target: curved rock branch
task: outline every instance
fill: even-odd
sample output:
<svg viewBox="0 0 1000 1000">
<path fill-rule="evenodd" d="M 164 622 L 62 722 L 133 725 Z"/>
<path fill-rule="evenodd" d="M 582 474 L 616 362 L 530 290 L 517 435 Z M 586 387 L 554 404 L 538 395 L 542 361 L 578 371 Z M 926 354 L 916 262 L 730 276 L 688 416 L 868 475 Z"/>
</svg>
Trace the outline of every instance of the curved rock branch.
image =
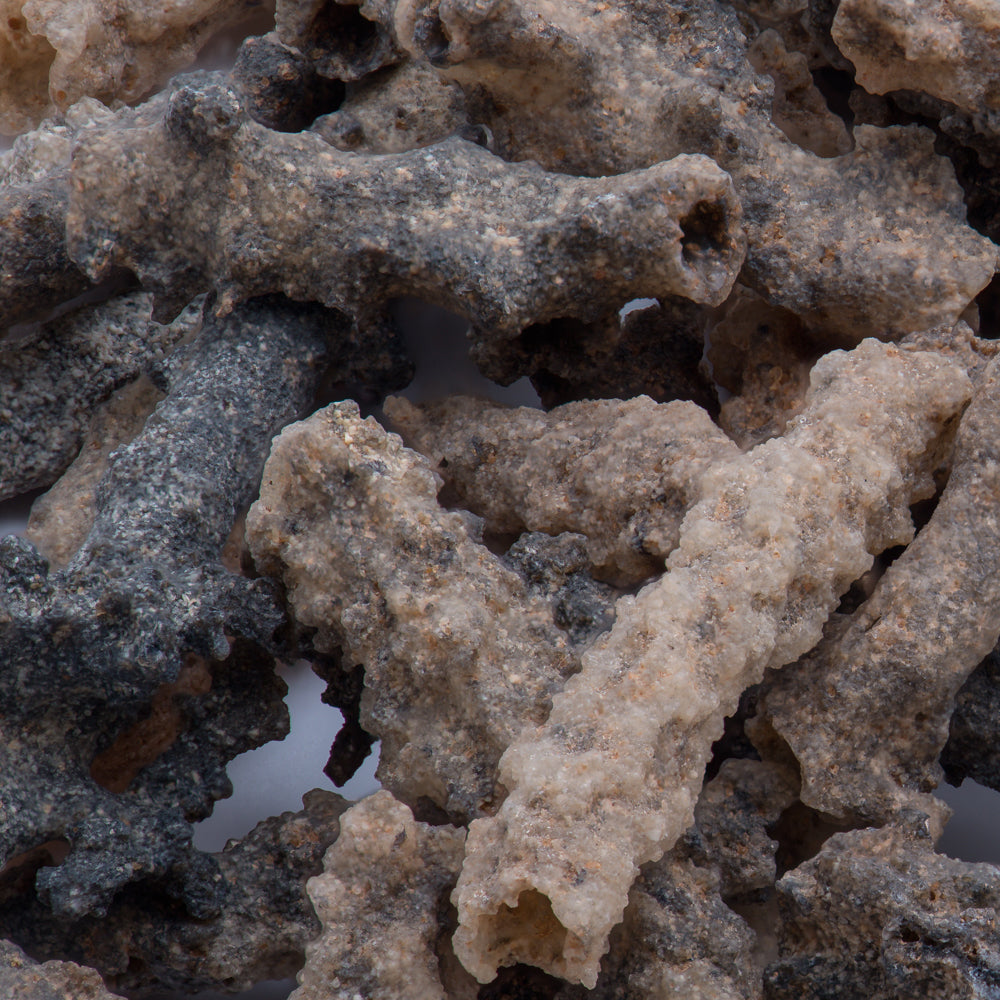
<svg viewBox="0 0 1000 1000">
<path fill-rule="evenodd" d="M 676 294 L 715 304 L 725 297 L 742 262 L 744 250 L 739 203 L 726 174 L 704 157 L 684 157 L 619 177 L 584 179 L 549 174 L 532 164 L 508 164 L 472 143 L 454 139 L 415 152 L 365 158 L 334 149 L 313 134 L 277 134 L 245 118 L 232 91 L 223 85 L 182 86 L 171 96 L 163 120 L 130 128 L 118 124 L 82 138 L 73 159 L 73 196 L 67 225 L 72 256 L 94 278 L 116 264 L 132 269 L 160 301 L 157 316 L 168 315 L 214 281 L 224 310 L 249 296 L 278 291 L 364 315 L 389 298 L 411 294 L 466 314 L 489 337 L 512 338 L 529 325 L 562 316 L 598 318 L 637 297 Z M 210 218 L 200 208 L 206 202 L 217 208 Z"/>
<path fill-rule="evenodd" d="M 748 42 L 733 6 L 713 0 L 631 0 L 554 3 L 549 0 L 396 0 L 396 30 L 401 43 L 413 56 L 430 62 L 465 89 L 470 121 L 487 126 L 498 153 L 510 160 L 532 160 L 551 170 L 594 176 L 636 170 L 681 154 L 709 155 L 731 175 L 745 210 L 748 252 L 743 278 L 770 300 L 833 334 L 841 343 L 869 336 L 891 337 L 953 321 L 991 278 L 997 266 L 997 248 L 966 225 L 963 195 L 949 162 L 933 153 L 934 134 L 918 128 L 856 128 L 852 152 L 826 160 L 792 143 L 772 121 L 773 83 L 753 70 Z"/>
<path fill-rule="evenodd" d="M 764 669 L 793 661 L 818 641 L 824 622 L 852 581 L 871 566 L 872 554 L 911 537 L 908 503 L 933 491 L 926 457 L 969 399 L 969 381 L 961 367 L 941 357 L 866 341 L 851 353 L 833 352 L 816 364 L 805 408 L 786 435 L 713 468 L 702 479 L 703 498 L 688 514 L 666 576 L 618 602 L 615 626 L 582 656 L 582 670 L 556 695 L 546 724 L 525 731 L 500 760 L 500 780 L 510 792 L 496 815 L 470 825 L 465 864 L 454 898 L 460 917 L 454 945 L 461 962 L 481 981 L 493 979 L 498 966 L 521 960 L 592 987 L 612 927 L 619 921 L 639 865 L 662 856 L 690 823 L 712 741 L 721 734 L 723 716 L 735 708 L 742 690 L 761 679 Z"/>
<path fill-rule="evenodd" d="M 248 302 L 222 321 L 209 321 L 174 366 L 168 393 L 137 437 L 117 451 L 97 490 L 95 521 L 86 540 L 65 569 L 53 573 L 29 543 L 13 537 L 0 541 L 0 726 L 3 730 L 0 799 L 18 804 L 1 812 L 0 857 L 4 861 L 47 840 L 64 837 L 74 845 L 68 860 L 45 874 L 44 885 L 55 909 L 75 913 L 101 911 L 121 884 L 153 874 L 161 875 L 184 859 L 193 869 L 181 880 L 196 884 L 207 877 L 190 851 L 188 819 L 226 791 L 192 786 L 199 807 L 180 805 L 177 776 L 156 794 L 117 798 L 98 785 L 89 770 L 105 734 L 128 727 L 164 684 L 176 684 L 186 655 L 221 661 L 229 656 L 233 637 L 244 637 L 267 649 L 283 616 L 271 584 L 229 574 L 220 561 L 221 550 L 237 516 L 254 496 L 271 434 L 306 410 L 348 324 L 345 319 L 320 308 L 273 299 Z M 186 760 L 179 784 L 183 788 L 203 762 Z M 234 727 L 239 752 L 255 727 Z M 193 888 L 186 895 L 196 910 L 201 904 Z M 260 669 L 273 674 L 271 658 Z"/>
<path fill-rule="evenodd" d="M 283 580 L 297 622 L 318 629 L 315 643 L 323 651 L 344 645 L 348 662 L 366 666 L 361 723 L 383 741 L 378 775 L 383 785 L 416 810 L 427 800 L 461 821 L 494 811 L 504 791 L 496 783 L 497 760 L 527 721 L 542 722 L 549 709 L 552 695 L 579 664 L 568 639 L 554 623 L 550 603 L 530 593 L 523 580 L 476 540 L 476 528 L 466 516 L 445 511 L 436 501 L 440 481 L 426 461 L 370 418 L 361 420 L 355 402 L 336 403 L 286 430 L 276 440 L 265 470 L 261 494 L 247 518 L 247 540 L 259 568 Z"/>
<path fill-rule="evenodd" d="M 906 807 L 937 813 L 929 796 L 942 778 L 937 759 L 946 741 L 957 690 L 1000 638 L 1000 400 L 1000 359 L 995 359 L 984 372 L 958 430 L 949 481 L 928 524 L 878 581 L 872 596 L 848 619 L 831 626 L 830 635 L 798 663 L 772 678 L 759 706 L 757 726 L 765 719 L 793 752 L 802 770 L 802 801 L 823 813 L 860 823 L 884 825 Z"/>
<path fill-rule="evenodd" d="M 490 531 L 501 534 L 541 531 L 551 534 L 578 532 L 587 537 L 588 554 L 599 575 L 624 586 L 641 582 L 663 568 L 663 562 L 676 545 L 685 513 L 701 498 L 700 479 L 713 463 L 732 459 L 740 452 L 701 409 L 691 402 L 655 403 L 648 398 L 570 403 L 546 413 L 530 408 L 511 409 L 483 400 L 458 396 L 416 408 L 400 397 L 386 400 L 386 413 L 410 443 L 429 458 L 461 506 L 484 518 Z"/>
</svg>

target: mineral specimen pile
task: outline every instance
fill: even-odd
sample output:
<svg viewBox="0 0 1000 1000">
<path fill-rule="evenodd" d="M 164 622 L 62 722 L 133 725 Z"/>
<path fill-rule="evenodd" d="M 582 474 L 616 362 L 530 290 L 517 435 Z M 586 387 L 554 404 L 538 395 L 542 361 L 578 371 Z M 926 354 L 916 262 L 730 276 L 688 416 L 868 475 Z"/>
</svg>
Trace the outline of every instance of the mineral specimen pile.
<svg viewBox="0 0 1000 1000">
<path fill-rule="evenodd" d="M 0 0 L 0 133 L 22 132 L 0 159 L 0 501 L 39 489 L 24 536 L 0 539 L 0 993 L 22 1000 L 105 1000 L 229 990 L 300 973 L 297 1000 L 754 1000 L 1000 996 L 1000 874 L 933 852 L 949 810 L 933 794 L 941 774 L 999 787 L 1000 346 L 999 249 L 997 14 L 986 0 L 186 0 Z M 346 717 L 325 772 L 341 785 L 379 740 L 381 791 L 356 805 L 322 789 L 211 855 L 193 847 L 193 825 L 230 791 L 227 763 L 289 729 L 278 661 L 307 658 Z M 470 357 L 502 385 L 528 375 L 543 406 L 538 411 L 458 396 L 416 406 L 397 398 L 364 417 L 414 374 L 400 322 L 414 298 L 468 320 Z M 249 31 L 232 68 L 165 78 L 235 20 Z"/>
<path fill-rule="evenodd" d="M 911 538 L 910 501 L 933 493 L 928 457 L 968 400 L 969 381 L 962 368 L 932 353 L 907 352 L 868 340 L 851 353 L 833 352 L 816 364 L 805 409 L 783 437 L 711 469 L 702 479 L 703 498 L 686 517 L 667 575 L 618 603 L 615 626 L 583 656 L 582 671 L 556 697 L 545 725 L 525 732 L 501 758 L 500 779 L 510 793 L 495 816 L 471 823 L 466 858 L 455 896 L 460 922 L 454 941 L 458 957 L 482 982 L 491 980 L 499 966 L 522 960 L 593 987 L 611 928 L 619 922 L 639 865 L 659 857 L 690 824 L 709 749 L 744 688 L 760 680 L 765 667 L 788 664 L 817 643 L 824 622 L 852 581 L 871 566 L 873 553 Z"/>
</svg>

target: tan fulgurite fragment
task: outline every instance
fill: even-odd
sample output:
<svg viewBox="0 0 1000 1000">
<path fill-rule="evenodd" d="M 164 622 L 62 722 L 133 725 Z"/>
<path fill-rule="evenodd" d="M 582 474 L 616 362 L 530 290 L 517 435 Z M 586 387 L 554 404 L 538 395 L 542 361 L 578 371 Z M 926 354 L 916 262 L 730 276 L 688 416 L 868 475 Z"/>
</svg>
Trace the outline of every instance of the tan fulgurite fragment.
<svg viewBox="0 0 1000 1000">
<path fill-rule="evenodd" d="M 792 143 L 772 120 L 774 84 L 752 68 L 748 43 L 733 5 L 712 0 L 573 0 L 396 0 L 396 32 L 401 44 L 464 88 L 475 121 L 489 127 L 496 149 L 508 160 L 533 160 L 547 169 L 601 176 L 634 170 L 687 152 L 708 155 L 730 174 L 743 206 L 749 250 L 741 278 L 771 301 L 844 339 L 900 334 L 954 321 L 995 272 L 997 248 L 967 225 L 963 193 L 950 162 L 934 153 L 934 133 L 917 127 L 855 128 L 853 151 L 825 159 Z"/>
<path fill-rule="evenodd" d="M 12 942 L 0 940 L 0 989 L 5 1000 L 122 1000 L 118 996 L 107 991 L 98 972 L 71 962 L 53 961 L 39 963 L 34 961 Z"/>
<path fill-rule="evenodd" d="M 583 668 L 556 697 L 545 725 L 527 729 L 501 760 L 500 780 L 510 793 L 495 816 L 471 823 L 464 868 L 454 896 L 460 925 L 453 942 L 461 962 L 482 982 L 493 979 L 498 966 L 523 961 L 592 987 L 613 926 L 620 921 L 638 866 L 661 856 L 690 824 L 711 746 L 744 688 L 759 681 L 765 668 L 791 662 L 818 642 L 824 622 L 850 584 L 871 566 L 873 553 L 912 537 L 908 503 L 933 491 L 926 455 L 969 398 L 969 381 L 961 367 L 936 355 L 867 341 L 850 353 L 834 352 L 817 362 L 805 408 L 783 436 L 711 469 L 702 479 L 703 499 L 689 512 L 666 576 L 618 602 L 616 624 L 583 655 Z"/>
<path fill-rule="evenodd" d="M 436 499 L 441 483 L 426 460 L 370 419 L 361 420 L 356 402 L 335 403 L 285 430 L 275 440 L 264 473 L 260 498 L 247 517 L 247 541 L 260 570 L 283 579 L 298 623 L 317 628 L 316 647 L 328 651 L 343 645 L 348 663 L 363 663 L 366 671 L 361 720 L 366 730 L 383 740 L 378 776 L 385 787 L 415 808 L 423 797 L 462 820 L 494 810 L 499 794 L 495 775 L 498 758 L 526 724 L 541 724 L 548 712 L 552 695 L 578 666 L 566 635 L 554 625 L 549 603 L 530 594 L 524 580 L 477 541 L 469 517 L 443 510 Z"/>
<path fill-rule="evenodd" d="M 478 398 L 455 396 L 416 408 L 400 397 L 386 401 L 386 414 L 401 428 L 405 439 L 430 459 L 463 506 L 484 518 L 490 530 L 501 534 L 540 531 L 550 534 L 577 532 L 587 536 L 588 555 L 601 576 L 623 585 L 640 582 L 663 568 L 663 561 L 676 546 L 684 514 L 700 497 L 700 477 L 713 463 L 737 456 L 738 450 L 699 406 L 682 400 L 659 405 L 644 395 L 628 401 L 602 400 L 568 403 L 547 413 L 531 408 L 512 409 Z"/>
<path fill-rule="evenodd" d="M 37 123 L 42 117 L 90 95 L 105 101 L 138 101 L 180 69 L 193 62 L 200 48 L 218 31 L 265 9 L 264 0 L 185 0 L 167 3 L 157 0 L 0 0 L 0 134 L 15 134 Z"/>
<path fill-rule="evenodd" d="M 1000 502 L 1000 359 L 994 359 L 978 381 L 976 393 L 959 426 L 949 481 L 930 520 L 903 554 L 884 572 L 871 597 L 850 617 L 833 621 L 825 639 L 797 664 L 771 679 L 754 726 L 765 722 L 777 732 L 798 760 L 802 775 L 802 802 L 826 814 L 865 824 L 889 822 L 906 807 L 940 815 L 930 795 L 942 778 L 938 758 L 946 742 L 956 694 L 968 676 L 997 643 L 1000 624 Z"/>
<path fill-rule="evenodd" d="M 440 933 L 440 914 L 461 865 L 465 831 L 447 826 L 435 827 L 415 821 L 410 810 L 383 790 L 357 803 L 340 818 L 340 836 L 325 854 L 324 873 L 309 880 L 308 892 L 324 929 L 322 935 L 306 947 L 306 962 L 290 1000 L 401 1000 L 446 1000 L 435 946 Z"/>
<path fill-rule="evenodd" d="M 856 81 L 870 93 L 883 94 L 898 90 L 921 91 L 950 102 L 963 110 L 995 118 L 1000 108 L 1000 62 L 997 57 L 1000 40 L 1000 7 L 992 0 L 841 0 L 832 27 L 833 39 L 857 69 Z"/>
</svg>

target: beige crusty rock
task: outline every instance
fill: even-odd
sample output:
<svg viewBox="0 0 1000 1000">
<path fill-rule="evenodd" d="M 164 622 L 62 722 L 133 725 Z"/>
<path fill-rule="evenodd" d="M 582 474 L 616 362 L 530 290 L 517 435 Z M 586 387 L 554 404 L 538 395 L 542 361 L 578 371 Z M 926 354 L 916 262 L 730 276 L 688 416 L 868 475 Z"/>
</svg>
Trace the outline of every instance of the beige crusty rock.
<svg viewBox="0 0 1000 1000">
<path fill-rule="evenodd" d="M 828 157 L 842 155 L 850 151 L 853 141 L 842 120 L 831 111 L 813 79 L 806 56 L 800 52 L 788 51 L 780 34 L 772 29 L 767 29 L 754 39 L 746 55 L 756 70 L 771 77 L 774 82 L 774 94 L 772 100 L 772 120 L 791 141 L 819 156 Z"/>
<path fill-rule="evenodd" d="M 264 0 L 187 0 L 165 3 L 155 0 L 0 0 L 0 134 L 17 134 L 46 116 L 87 96 L 107 102 L 140 100 L 175 73 L 193 61 L 201 47 L 219 30 L 266 10 Z"/>
<path fill-rule="evenodd" d="M 749 251 L 741 280 L 814 325 L 857 343 L 862 337 L 904 333 L 954 321 L 995 272 L 998 248 L 968 226 L 964 201 L 951 164 L 934 152 L 934 133 L 917 127 L 855 128 L 853 149 L 844 155 L 825 159 L 792 143 L 772 120 L 773 81 L 755 72 L 748 57 L 749 44 L 733 6 L 713 0 L 578 0 L 572 3 L 534 0 L 396 0 L 396 34 L 407 51 L 427 59 L 466 90 L 474 121 L 488 126 L 499 154 L 511 160 L 533 160 L 550 170 L 603 176 L 644 167 L 686 152 L 708 155 L 729 173 L 743 205 Z"/>
<path fill-rule="evenodd" d="M 469 126 L 466 102 L 462 90 L 425 62 L 408 59 L 402 63 L 375 74 L 356 84 L 338 109 L 317 119 L 310 128 L 332 145 L 343 150 L 374 153 L 397 153 L 435 143 Z"/>
<path fill-rule="evenodd" d="M 298 50 L 306 57 L 320 76 L 343 81 L 356 81 L 402 59 L 403 54 L 396 45 L 392 22 L 391 5 L 387 0 L 277 0 L 275 12 L 276 33 L 282 43 Z"/>
<path fill-rule="evenodd" d="M 427 461 L 369 418 L 362 420 L 354 401 L 335 403 L 277 436 L 264 472 L 261 494 L 247 517 L 247 540 L 259 570 L 284 580 L 296 621 L 317 630 L 315 644 L 323 651 L 345 648 L 345 661 L 366 666 L 361 724 L 383 741 L 378 776 L 386 788 L 416 809 L 425 798 L 462 820 L 494 810 L 503 792 L 496 785 L 496 762 L 524 725 L 541 723 L 549 712 L 552 695 L 579 665 L 565 634 L 554 624 L 550 603 L 531 594 L 522 578 L 477 541 L 470 517 L 444 511 L 436 500 L 441 481 Z"/>
<path fill-rule="evenodd" d="M 307 889 L 323 928 L 321 936 L 306 947 L 306 964 L 298 976 L 299 985 L 289 1000 L 422 1000 L 446 1000 L 436 947 L 441 931 L 441 915 L 461 865 L 466 831 L 448 826 L 433 826 L 415 821 L 410 810 L 384 789 L 356 804 L 340 818 L 340 835 L 324 857 L 324 873 L 309 880 Z"/>
<path fill-rule="evenodd" d="M 947 101 L 968 112 L 980 113 L 1000 126 L 1000 63 L 996 57 L 1000 41 L 1000 13 L 994 0 L 841 0 L 831 29 L 835 42 L 856 67 L 856 82 L 872 93 L 883 94 L 898 90 L 922 91 Z"/>
<path fill-rule="evenodd" d="M 40 963 L 34 961 L 12 942 L 0 940 L 0 994 L 7 1000 L 122 1000 L 118 996 L 107 991 L 99 974 L 94 970 L 70 962 L 52 961 Z"/>
<path fill-rule="evenodd" d="M 706 356 L 715 382 L 731 395 L 720 405 L 719 424 L 741 448 L 748 449 L 782 433 L 791 419 L 801 411 L 809 385 L 809 374 L 814 364 L 825 351 L 799 318 L 787 310 L 768 302 L 738 284 L 727 301 L 717 312 L 716 321 L 710 331 Z"/>
<path fill-rule="evenodd" d="M 499 965 L 521 961 L 593 987 L 612 927 L 620 921 L 638 866 L 663 855 L 690 823 L 711 745 L 746 686 L 760 681 L 766 667 L 792 662 L 819 641 L 824 622 L 852 581 L 870 568 L 873 553 L 912 537 L 908 503 L 934 491 L 926 456 L 969 399 L 970 383 L 961 367 L 936 355 L 867 341 L 851 352 L 832 352 L 815 365 L 807 404 L 785 435 L 715 467 L 702 478 L 703 499 L 689 512 L 665 576 L 618 602 L 616 624 L 583 655 L 581 673 L 567 681 L 543 727 L 529 727 L 501 758 L 500 779 L 509 793 L 497 814 L 471 823 L 465 864 L 454 897 L 460 918 L 453 945 L 461 961 L 481 982 L 492 980 Z"/>
<path fill-rule="evenodd" d="M 555 994 L 554 1000 L 741 1000 L 759 1000 L 761 993 L 761 971 L 753 957 L 754 932 L 720 897 L 718 876 L 712 869 L 695 865 L 691 860 L 672 853 L 646 868 L 631 890 L 623 922 L 615 929 L 594 990 L 568 985 Z"/>
<path fill-rule="evenodd" d="M 994 543 L 1000 532 L 1000 360 L 995 358 L 980 376 L 974 397 L 958 429 L 950 478 L 929 522 L 880 579 L 871 597 L 849 618 L 832 622 L 825 639 L 798 663 L 771 678 L 754 724 L 772 726 L 798 760 L 802 775 L 802 801 L 816 810 L 856 823 L 885 824 L 907 807 L 937 813 L 931 794 L 943 776 L 937 759 L 947 740 L 956 692 L 1000 637 L 1000 548 Z"/>
<path fill-rule="evenodd" d="M 682 400 L 659 405 L 644 395 L 627 401 L 599 400 L 569 403 L 547 412 L 525 407 L 514 409 L 472 397 L 455 396 L 417 408 L 399 396 L 386 401 L 386 414 L 412 446 L 428 457 L 462 506 L 484 518 L 490 530 L 501 534 L 540 531 L 552 534 L 575 531 L 586 536 L 589 556 L 600 577 L 625 585 L 642 581 L 663 568 L 664 560 L 676 546 L 685 513 L 700 497 L 700 477 L 714 463 L 733 458 L 739 451 L 699 406 Z"/>
</svg>

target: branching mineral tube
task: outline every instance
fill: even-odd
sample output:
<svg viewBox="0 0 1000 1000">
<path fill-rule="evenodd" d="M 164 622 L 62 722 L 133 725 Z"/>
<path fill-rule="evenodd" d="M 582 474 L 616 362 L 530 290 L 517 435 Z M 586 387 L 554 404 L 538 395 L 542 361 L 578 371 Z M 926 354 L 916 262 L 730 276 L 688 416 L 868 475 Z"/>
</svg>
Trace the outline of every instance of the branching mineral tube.
<svg viewBox="0 0 1000 1000">
<path fill-rule="evenodd" d="M 366 667 L 361 723 L 383 741 L 378 775 L 384 786 L 416 808 L 424 797 L 462 820 L 494 810 L 501 792 L 496 785 L 496 766 L 500 756 L 526 723 L 540 724 L 549 710 L 551 696 L 579 665 L 564 634 L 554 625 L 549 603 L 530 595 L 522 579 L 474 539 L 463 516 L 443 510 L 436 501 L 440 482 L 428 462 L 370 419 L 361 420 L 355 402 L 336 403 L 284 431 L 275 441 L 265 472 L 260 497 L 247 518 L 247 540 L 259 568 L 284 580 L 298 622 L 317 629 L 316 646 L 327 651 L 344 644 L 349 656 Z"/>
<path fill-rule="evenodd" d="M 245 118 L 232 90 L 221 84 L 189 85 L 173 92 L 162 120 L 129 128 L 123 124 L 92 132 L 80 141 L 73 159 L 73 195 L 67 224 L 72 256 L 95 279 L 116 264 L 130 268 L 161 301 L 154 316 L 168 316 L 214 281 L 225 309 L 244 298 L 275 291 L 365 315 L 389 298 L 411 294 L 464 313 L 499 339 L 516 336 L 524 327 L 559 316 L 596 317 L 634 298 L 671 293 L 714 304 L 726 297 L 744 257 L 740 207 L 727 175 L 705 156 L 683 157 L 623 176 L 590 179 L 553 175 L 532 164 L 508 164 L 474 144 L 456 139 L 397 156 L 362 157 L 334 149 L 316 135 L 275 133 Z M 206 202 L 216 207 L 210 218 L 200 208 Z"/>
<path fill-rule="evenodd" d="M 96 784 L 89 769 L 105 738 L 134 721 L 162 686 L 176 681 L 186 653 L 224 661 L 236 636 L 268 648 L 283 617 L 271 584 L 229 574 L 218 556 L 238 513 L 252 500 L 271 434 L 306 410 L 349 322 L 319 307 L 266 298 L 245 304 L 224 320 L 206 323 L 177 366 L 168 394 L 133 441 L 119 449 L 97 489 L 97 513 L 87 539 L 65 569 L 53 573 L 27 540 L 7 538 L 0 542 L 0 795 L 0 863 L 55 837 L 70 840 L 74 848 L 60 867 L 47 869 L 39 879 L 57 910 L 78 914 L 102 910 L 122 884 L 145 875 L 165 876 L 174 866 L 183 872 L 181 894 L 196 910 L 210 894 L 211 874 L 201 869 L 204 857 L 190 848 L 188 820 L 225 793 L 224 760 L 219 766 L 224 785 L 207 787 L 190 776 L 208 761 L 180 760 L 181 781 L 146 767 L 135 794 L 115 797 Z M 238 753 L 256 727 L 242 721 L 233 731 Z M 224 726 L 204 734 L 210 743 L 218 735 L 226 751 L 235 745 Z M 261 714 L 265 741 L 275 735 L 271 710 Z M 269 657 L 261 672 L 275 678 Z M 241 719 L 247 704 L 232 709 Z"/>
<path fill-rule="evenodd" d="M 883 94 L 898 90 L 923 91 L 991 121 L 993 133 L 1000 131 L 1000 120 L 997 116 L 997 97 L 1000 92 L 1000 71 L 996 56 L 1000 38 L 1000 22 L 995 4 L 987 0 L 923 0 L 919 3 L 902 3 L 891 0 L 844 0 L 838 6 L 832 29 L 833 39 L 855 66 L 857 83 L 870 93 Z"/>
<path fill-rule="evenodd" d="M 949 482 L 928 524 L 882 576 L 869 600 L 796 665 L 776 676 L 762 701 L 761 713 L 798 758 L 802 773 L 802 802 L 822 812 L 855 822 L 886 824 L 905 807 L 937 812 L 926 800 L 942 778 L 937 759 L 945 743 L 956 692 L 1000 637 L 1000 548 L 993 541 L 1000 533 L 1000 360 L 996 358 L 983 373 L 958 431 Z"/>
<path fill-rule="evenodd" d="M 440 975 L 436 945 L 440 932 L 439 913 L 460 870 L 465 831 L 446 826 L 432 826 L 415 821 L 410 810 L 382 790 L 353 806 L 341 819 L 341 834 L 325 856 L 324 873 L 308 881 L 308 891 L 324 929 L 320 937 L 307 946 L 307 961 L 290 1000 L 328 1000 L 332 997 L 364 997 L 369 1000 L 448 1000 Z"/>
<path fill-rule="evenodd" d="M 853 152 L 825 160 L 791 143 L 771 120 L 771 82 L 755 73 L 747 58 L 748 44 L 732 6 L 712 0 L 663 0 L 654 11 L 641 0 L 557 2 L 549 0 L 397 0 L 396 29 L 402 45 L 462 85 L 475 112 L 470 119 L 488 126 L 501 156 L 514 160 L 530 159 L 552 170 L 599 176 L 640 168 L 683 153 L 707 154 L 729 172 L 743 204 L 749 247 L 742 279 L 777 304 L 853 343 L 865 336 L 904 333 L 954 321 L 995 272 L 998 249 L 966 225 L 963 194 L 949 162 L 933 153 L 934 133 L 916 128 L 856 128 Z"/>
<path fill-rule="evenodd" d="M 969 396 L 969 381 L 961 367 L 938 356 L 865 341 L 851 353 L 833 352 L 815 366 L 805 409 L 786 435 L 712 469 L 702 478 L 703 499 L 689 512 L 666 576 L 618 602 L 616 624 L 583 656 L 583 668 L 555 698 L 545 726 L 526 730 L 501 759 L 500 779 L 510 792 L 496 816 L 471 823 L 465 864 L 454 898 L 460 916 L 454 947 L 465 967 L 483 982 L 494 978 L 498 965 L 524 961 L 592 987 L 612 928 L 620 919 L 639 865 L 662 855 L 690 823 L 709 750 L 745 686 L 759 681 L 765 668 L 791 662 L 819 641 L 823 623 L 853 579 L 870 567 L 873 553 L 912 537 L 908 503 L 934 490 L 924 456 L 956 418 Z"/>
<path fill-rule="evenodd" d="M 546 413 L 528 408 L 511 409 L 479 399 L 458 396 L 416 408 L 400 397 L 386 400 L 386 414 L 401 428 L 405 438 L 430 459 L 463 506 L 485 519 L 490 530 L 499 533 L 576 531 L 587 536 L 589 554 L 600 575 L 621 584 L 640 582 L 662 568 L 664 560 L 676 545 L 685 513 L 700 497 L 700 478 L 713 463 L 734 458 L 739 451 L 702 410 L 691 402 L 655 403 L 647 397 L 570 403 Z"/>
</svg>

